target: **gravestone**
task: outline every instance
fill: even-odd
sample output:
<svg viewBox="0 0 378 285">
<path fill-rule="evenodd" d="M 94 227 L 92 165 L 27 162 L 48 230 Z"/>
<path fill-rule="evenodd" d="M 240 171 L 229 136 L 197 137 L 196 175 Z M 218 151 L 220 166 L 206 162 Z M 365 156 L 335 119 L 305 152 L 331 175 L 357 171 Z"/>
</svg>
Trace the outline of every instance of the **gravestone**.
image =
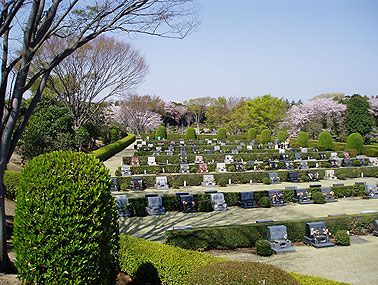
<svg viewBox="0 0 378 285">
<path fill-rule="evenodd" d="M 129 176 L 133 175 L 131 173 L 131 169 L 129 165 L 122 165 L 121 168 L 121 176 Z"/>
<path fill-rule="evenodd" d="M 330 158 L 333 159 L 338 159 L 339 158 L 336 152 L 332 152 L 330 155 Z"/>
<path fill-rule="evenodd" d="M 374 236 L 378 236 L 378 220 L 375 220 L 374 223 L 374 227 L 373 234 Z"/>
<path fill-rule="evenodd" d="M 305 244 L 314 246 L 316 248 L 331 247 L 335 245 L 331 241 L 330 243 L 330 238 L 331 234 L 325 226 L 325 222 L 313 222 L 309 223 L 306 223 L 306 234 L 304 237 L 304 242 Z"/>
<path fill-rule="evenodd" d="M 131 160 L 131 165 L 134 166 L 139 166 L 140 165 L 139 158 L 137 157 L 132 157 Z"/>
<path fill-rule="evenodd" d="M 280 156 L 280 160 L 282 161 L 286 161 L 289 160 L 289 155 L 285 153 L 282 153 Z"/>
<path fill-rule="evenodd" d="M 290 170 L 294 169 L 294 167 L 293 162 L 289 161 L 284 161 L 284 165 L 285 169 Z"/>
<path fill-rule="evenodd" d="M 220 151 L 220 146 L 214 146 L 214 151 Z"/>
<path fill-rule="evenodd" d="M 112 193 L 114 191 L 119 191 L 119 186 L 118 182 L 116 178 L 112 177 L 111 180 L 112 182 L 111 189 Z"/>
<path fill-rule="evenodd" d="M 344 156 L 344 158 L 349 159 L 352 157 L 350 155 L 349 152 L 343 152 Z"/>
<path fill-rule="evenodd" d="M 297 186 L 286 186 L 284 189 L 294 190 L 298 188 Z"/>
<path fill-rule="evenodd" d="M 352 165 L 350 159 L 344 158 L 342 162 L 342 166 L 347 167 L 352 167 Z"/>
<path fill-rule="evenodd" d="M 243 163 L 241 162 L 235 162 L 234 165 L 236 172 L 244 172 L 245 170 L 243 166 Z"/>
<path fill-rule="evenodd" d="M 359 162 L 360 160 L 361 166 L 366 166 L 365 160 L 362 158 L 358 158 Z"/>
<path fill-rule="evenodd" d="M 295 160 L 300 161 L 302 160 L 301 155 L 299 153 L 295 153 Z"/>
<path fill-rule="evenodd" d="M 214 175 L 204 175 L 203 178 L 202 186 L 207 187 L 215 187 L 216 185 L 215 178 L 214 180 Z"/>
<path fill-rule="evenodd" d="M 148 197 L 148 205 L 146 208 L 148 214 L 151 215 L 158 215 L 165 214 L 165 209 L 162 205 L 162 197 L 158 197 L 154 196 L 156 197 Z"/>
<path fill-rule="evenodd" d="M 240 195 L 240 200 L 238 201 L 238 205 L 243 208 L 256 208 L 258 207 L 255 200 L 254 199 L 253 192 L 241 192 Z"/>
<path fill-rule="evenodd" d="M 341 166 L 339 162 L 339 160 L 334 159 L 330 159 L 329 162 L 331 165 L 329 165 L 333 168 L 339 168 Z"/>
<path fill-rule="evenodd" d="M 140 191 L 144 190 L 144 184 L 142 178 L 143 177 L 131 177 L 131 190 L 140 190 Z"/>
<path fill-rule="evenodd" d="M 309 169 L 309 167 L 307 161 L 303 161 L 303 159 L 300 163 L 300 164 L 299 168 L 304 170 Z"/>
<path fill-rule="evenodd" d="M 309 170 L 307 173 L 308 177 L 309 177 L 311 182 L 319 181 L 319 173 L 317 171 L 313 170 Z"/>
<path fill-rule="evenodd" d="M 323 194 L 324 198 L 325 196 L 325 201 L 326 203 L 331 202 L 337 202 L 337 199 L 336 201 L 334 193 L 331 188 L 332 187 L 321 187 L 320 189 Z"/>
<path fill-rule="evenodd" d="M 198 173 L 206 173 L 210 172 L 208 170 L 207 164 L 206 163 L 202 163 L 198 165 Z"/>
<path fill-rule="evenodd" d="M 334 170 L 325 170 L 325 174 L 324 179 L 327 180 L 337 180 L 337 177 L 335 175 Z"/>
<path fill-rule="evenodd" d="M 277 170 L 278 168 L 275 161 L 269 161 L 268 163 L 270 171 L 271 170 Z"/>
<path fill-rule="evenodd" d="M 195 163 L 200 164 L 204 163 L 203 157 L 201 156 L 195 156 Z"/>
<path fill-rule="evenodd" d="M 301 148 L 301 152 L 304 153 L 308 153 L 308 148 Z"/>
<path fill-rule="evenodd" d="M 171 150 L 165 150 L 166 155 L 171 155 L 169 156 L 173 155 L 173 151 Z"/>
<path fill-rule="evenodd" d="M 156 150 L 152 151 L 152 153 L 155 157 L 156 156 L 160 155 L 160 152 Z"/>
<path fill-rule="evenodd" d="M 295 183 L 299 182 L 298 173 L 297 171 L 290 171 L 289 170 L 287 179 L 289 182 L 293 182 Z"/>
<path fill-rule="evenodd" d="M 278 173 L 274 172 L 270 173 L 268 173 L 268 176 L 270 180 L 271 185 L 272 184 L 279 184 L 281 183 L 280 181 L 280 177 L 279 179 Z"/>
<path fill-rule="evenodd" d="M 295 251 L 290 240 L 288 238 L 286 226 L 282 225 L 278 225 L 280 226 L 268 226 L 267 229 L 267 239 L 271 245 L 272 250 L 277 254 L 282 253 L 291 252 Z"/>
<path fill-rule="evenodd" d="M 377 185 L 375 184 L 366 184 L 365 187 L 365 191 L 368 192 L 368 198 L 375 199 L 377 199 L 378 198 L 378 194 Z"/>
<path fill-rule="evenodd" d="M 194 200 L 194 196 L 192 195 L 180 195 L 180 208 L 182 212 L 186 213 L 197 212 L 196 204 Z"/>
<path fill-rule="evenodd" d="M 217 163 L 216 166 L 216 172 L 220 173 L 223 172 L 227 172 L 227 171 L 225 163 Z"/>
<path fill-rule="evenodd" d="M 189 164 L 185 163 L 180 163 L 180 172 L 184 174 L 186 173 L 190 173 L 189 166 Z"/>
<path fill-rule="evenodd" d="M 232 155 L 226 155 L 224 161 L 224 163 L 234 163 L 234 160 Z"/>
<path fill-rule="evenodd" d="M 319 156 L 321 160 L 325 160 L 326 158 L 326 154 L 324 153 L 319 153 Z"/>
<path fill-rule="evenodd" d="M 378 166 L 378 159 L 376 158 L 369 158 L 369 166 Z"/>
<path fill-rule="evenodd" d="M 272 206 L 285 206 L 283 194 L 281 190 L 268 190 L 268 193 L 270 200 Z"/>
<path fill-rule="evenodd" d="M 312 202 L 310 200 L 311 198 L 308 194 L 306 189 L 295 189 L 294 191 L 294 195 L 293 202 L 301 204 L 311 204 Z"/>
<path fill-rule="evenodd" d="M 180 164 L 181 163 L 188 163 L 188 156 L 185 154 L 181 154 L 179 157 Z"/>
<path fill-rule="evenodd" d="M 214 210 L 217 211 L 228 210 L 227 205 L 225 202 L 224 195 L 223 193 L 213 193 L 215 194 L 210 194 L 210 196 L 211 204 Z"/>
<path fill-rule="evenodd" d="M 248 145 L 247 148 L 247 150 L 253 150 L 253 146 L 252 145 Z"/>
<path fill-rule="evenodd" d="M 366 185 L 366 182 L 355 182 L 355 185 Z"/>
<path fill-rule="evenodd" d="M 167 177 L 165 176 L 157 176 L 156 178 L 155 189 L 162 190 L 167 190 L 169 189 L 169 185 L 167 179 Z"/>
<path fill-rule="evenodd" d="M 116 203 L 118 208 L 117 212 L 119 217 L 130 217 L 131 215 L 131 207 L 130 207 L 128 199 L 126 195 L 115 195 Z"/>
<path fill-rule="evenodd" d="M 156 165 L 156 162 L 155 157 L 148 157 L 148 159 L 147 163 L 149 166 Z"/>
<path fill-rule="evenodd" d="M 204 152 L 205 150 L 205 154 L 213 154 L 213 151 L 211 150 L 205 149 Z"/>
</svg>

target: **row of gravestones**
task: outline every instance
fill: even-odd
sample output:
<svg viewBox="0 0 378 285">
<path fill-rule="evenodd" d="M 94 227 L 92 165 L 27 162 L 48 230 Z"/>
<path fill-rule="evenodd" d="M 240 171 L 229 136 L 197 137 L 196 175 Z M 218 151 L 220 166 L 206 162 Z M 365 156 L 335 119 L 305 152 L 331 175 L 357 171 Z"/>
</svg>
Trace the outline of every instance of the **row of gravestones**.
<svg viewBox="0 0 378 285">
<path fill-rule="evenodd" d="M 148 205 L 146 209 L 147 213 L 151 215 L 165 214 L 165 210 L 162 203 L 162 197 L 159 197 L 156 193 L 144 195 L 148 198 Z M 197 208 L 194 201 L 194 196 L 186 192 L 178 192 L 175 194 L 180 196 L 180 210 L 185 213 L 196 212 Z M 214 210 L 219 211 L 228 209 L 223 193 L 218 193 L 214 190 L 204 192 L 210 195 L 211 204 Z M 291 186 L 284 189 L 293 189 L 294 193 L 293 202 L 301 204 L 308 204 L 312 203 L 311 198 L 311 193 L 307 193 L 307 189 L 299 189 L 295 186 Z M 128 199 L 126 195 L 115 195 L 118 207 L 118 215 L 124 217 L 131 216 L 131 210 Z M 238 205 L 243 208 L 256 208 L 257 204 L 254 199 L 253 192 L 240 192 L 240 200 L 238 201 Z M 282 190 L 268 190 L 269 199 L 272 206 L 285 206 L 284 198 Z M 320 187 L 320 191 L 323 193 L 326 203 L 331 202 L 337 202 L 334 193 L 330 187 Z M 369 198 L 378 198 L 377 184 L 365 184 L 365 189 L 369 194 Z M 209 181 L 206 183 L 213 183 L 213 181 Z"/>
</svg>

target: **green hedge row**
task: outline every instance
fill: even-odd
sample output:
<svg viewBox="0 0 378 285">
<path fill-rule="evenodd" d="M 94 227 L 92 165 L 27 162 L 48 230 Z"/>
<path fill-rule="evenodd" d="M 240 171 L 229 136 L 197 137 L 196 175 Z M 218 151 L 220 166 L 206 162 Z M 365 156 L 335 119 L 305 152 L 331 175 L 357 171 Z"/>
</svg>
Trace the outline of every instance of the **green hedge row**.
<svg viewBox="0 0 378 285">
<path fill-rule="evenodd" d="M 296 242 L 302 241 L 305 234 L 305 226 L 307 222 L 324 221 L 329 231 L 333 234 L 340 230 L 347 230 L 353 234 L 365 234 L 372 233 L 374 220 L 378 219 L 378 212 L 371 214 L 363 214 L 343 216 L 316 218 L 275 222 L 225 226 L 207 227 L 184 230 L 170 230 L 165 232 L 165 243 L 186 249 L 197 250 L 222 249 L 232 249 L 240 247 L 253 247 L 259 239 L 266 239 L 267 231 L 267 226 L 278 225 L 285 225 L 287 228 L 288 237 L 291 241 Z"/>
<path fill-rule="evenodd" d="M 107 145 L 96 150 L 91 153 L 92 154 L 97 158 L 102 161 L 104 161 L 108 159 L 128 146 L 135 141 L 135 134 L 131 134 L 126 137 L 115 142 Z"/>
<path fill-rule="evenodd" d="M 233 184 L 247 184 L 251 180 L 255 183 L 263 183 L 264 178 L 268 178 L 268 171 L 249 171 L 245 172 L 212 173 L 218 186 L 226 186 L 230 178 Z M 167 173 L 159 175 L 167 176 L 168 182 L 171 188 L 178 188 L 184 185 L 185 180 L 187 186 L 200 186 L 203 180 L 203 173 L 177 174 L 172 174 Z M 361 177 L 361 172 L 366 177 L 371 177 L 375 176 L 378 177 L 378 167 L 346 167 L 333 169 L 335 171 L 335 175 L 343 179 L 350 178 L 356 178 Z M 127 191 L 130 187 L 130 182 L 131 180 L 129 176 L 118 176 L 117 181 L 120 186 L 120 191 Z M 142 175 L 143 181 L 146 187 L 153 187 L 156 181 L 156 175 Z M 277 172 L 281 182 L 287 181 L 288 170 L 270 171 L 272 172 Z M 309 170 L 296 170 L 301 181 L 304 182 L 308 182 L 307 171 Z M 311 170 L 316 170 L 319 174 L 319 179 L 323 179 L 326 168 L 317 168 Z"/>
<path fill-rule="evenodd" d="M 352 185 L 350 186 L 343 186 L 331 187 L 336 198 L 349 197 L 353 196 L 354 197 L 360 196 L 364 197 L 368 194 L 364 190 L 364 185 Z M 133 216 L 146 216 L 147 214 L 145 209 L 147 205 L 147 198 L 130 198 L 129 202 Z M 199 212 L 208 212 L 213 211 L 210 200 L 210 194 L 193 194 Z M 178 195 L 162 195 L 163 206 L 168 211 L 179 211 L 180 199 Z M 240 192 L 224 192 L 225 201 L 228 206 L 237 206 L 240 198 Z M 287 203 L 292 202 L 294 195 L 294 190 L 290 189 L 283 189 L 284 201 Z M 268 190 L 263 191 L 254 191 L 254 199 L 258 202 L 263 197 L 268 197 Z M 319 192 L 321 188 L 308 188 L 307 190 L 312 193 Z"/>
<path fill-rule="evenodd" d="M 19 180 L 20 172 L 16 171 L 12 171 L 6 170 L 4 176 L 4 184 L 7 190 L 6 195 L 7 198 L 11 200 L 14 200 L 15 198 L 15 192 L 16 188 L 19 184 Z"/>
</svg>

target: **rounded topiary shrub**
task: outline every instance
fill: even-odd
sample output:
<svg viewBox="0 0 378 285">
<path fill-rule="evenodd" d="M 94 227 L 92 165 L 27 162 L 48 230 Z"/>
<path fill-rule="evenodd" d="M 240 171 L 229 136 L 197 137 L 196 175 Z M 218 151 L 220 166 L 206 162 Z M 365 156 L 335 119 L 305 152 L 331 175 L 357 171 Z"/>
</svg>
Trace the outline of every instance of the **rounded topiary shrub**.
<svg viewBox="0 0 378 285">
<path fill-rule="evenodd" d="M 279 142 L 284 142 L 288 137 L 288 133 L 285 131 L 279 131 L 277 135 L 277 138 Z"/>
<path fill-rule="evenodd" d="M 219 128 L 217 132 L 217 138 L 218 140 L 222 140 L 227 138 L 227 133 L 226 128 Z"/>
<path fill-rule="evenodd" d="M 299 132 L 297 138 L 297 143 L 301 146 L 299 147 L 304 147 L 304 148 L 308 147 L 308 134 L 305 132 Z"/>
<path fill-rule="evenodd" d="M 298 284 L 298 282 L 295 278 L 285 271 L 274 266 L 258 262 L 252 262 L 229 261 L 225 262 L 217 263 L 197 268 L 186 279 L 184 283 L 187 284 L 210 284 L 208 285 L 217 284 L 285 284 L 289 285 L 294 284 Z"/>
<path fill-rule="evenodd" d="M 264 177 L 262 180 L 262 183 L 267 184 L 269 185 L 270 183 L 270 179 L 268 177 Z"/>
<path fill-rule="evenodd" d="M 156 131 L 156 138 L 157 140 L 160 136 L 160 139 L 166 139 L 167 137 L 166 128 L 163 126 L 159 126 Z"/>
<path fill-rule="evenodd" d="M 263 131 L 262 129 L 261 136 L 261 142 L 265 144 L 271 141 L 271 131 L 268 129 L 264 129 Z"/>
<path fill-rule="evenodd" d="M 350 237 L 347 232 L 346 230 L 338 230 L 335 236 L 335 241 L 336 245 L 347 246 L 351 245 L 350 244 Z"/>
<path fill-rule="evenodd" d="M 266 240 L 259 240 L 256 242 L 256 246 L 257 254 L 263 256 L 268 256 L 272 255 L 271 244 Z"/>
<path fill-rule="evenodd" d="M 19 186 L 16 190 L 16 215 L 14 221 L 14 246 L 16 254 L 16 265 L 18 269 L 20 279 L 27 284 L 35 283 L 42 284 L 115 284 L 118 271 L 118 260 L 119 238 L 117 208 L 115 200 L 110 192 L 111 183 L 109 171 L 100 161 L 93 156 L 80 152 L 66 152 L 56 151 L 39 156 L 28 162 L 20 176 Z"/>
<path fill-rule="evenodd" d="M 358 133 L 353 133 L 349 135 L 347 139 L 347 143 L 346 148 L 349 149 L 353 149 L 357 150 L 357 154 L 362 154 L 363 152 L 363 137 Z"/>
<path fill-rule="evenodd" d="M 191 127 L 187 128 L 185 136 L 185 139 L 195 139 L 197 138 L 195 129 Z"/>
<path fill-rule="evenodd" d="M 323 132 L 319 134 L 318 138 L 318 142 L 317 144 L 319 149 L 322 150 L 332 150 L 333 144 L 333 140 L 331 134 L 328 132 Z"/>
<path fill-rule="evenodd" d="M 248 135 L 247 139 L 250 141 L 251 140 L 255 140 L 257 136 L 257 130 L 254 128 L 250 128 L 248 131 Z"/>
<path fill-rule="evenodd" d="M 264 196 L 265 197 L 261 197 L 258 202 L 258 204 L 262 207 L 266 208 L 270 208 L 271 207 L 271 203 L 269 198 Z"/>
<path fill-rule="evenodd" d="M 323 194 L 324 193 L 318 192 L 316 192 L 312 194 L 312 197 L 314 204 L 324 204 L 325 202 L 325 198 Z"/>
</svg>

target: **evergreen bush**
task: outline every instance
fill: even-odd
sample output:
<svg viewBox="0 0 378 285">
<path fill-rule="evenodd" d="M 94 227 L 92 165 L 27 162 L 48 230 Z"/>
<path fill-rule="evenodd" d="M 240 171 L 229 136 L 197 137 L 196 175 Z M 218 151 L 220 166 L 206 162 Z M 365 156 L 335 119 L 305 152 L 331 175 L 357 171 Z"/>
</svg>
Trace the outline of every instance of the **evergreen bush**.
<svg viewBox="0 0 378 285">
<path fill-rule="evenodd" d="M 263 256 L 268 256 L 272 255 L 271 244 L 266 240 L 259 240 L 256 242 L 256 246 L 257 254 Z"/>
<path fill-rule="evenodd" d="M 312 194 L 312 197 L 314 204 L 324 204 L 325 202 L 325 198 L 323 194 L 324 193 L 318 192 L 316 192 Z"/>
<path fill-rule="evenodd" d="M 16 190 L 17 203 L 14 224 L 14 246 L 16 254 L 16 264 L 21 282 L 41 284 L 115 284 L 118 271 L 118 255 L 119 241 L 117 207 L 115 200 L 110 191 L 111 181 L 108 169 L 97 159 L 81 152 L 66 152 L 56 151 L 36 157 L 26 165 L 20 176 L 19 186 Z"/>
<path fill-rule="evenodd" d="M 305 132 L 299 132 L 297 138 L 297 142 L 300 146 L 301 147 L 307 148 L 308 146 L 308 134 Z"/>
<path fill-rule="evenodd" d="M 185 135 L 185 139 L 196 139 L 197 137 L 195 129 L 191 127 L 187 128 Z"/>
<path fill-rule="evenodd" d="M 318 148 L 321 150 L 332 150 L 333 146 L 333 141 L 332 137 L 330 133 L 325 131 L 325 132 L 320 133 L 318 137 Z"/>
<path fill-rule="evenodd" d="M 268 129 L 264 129 L 263 131 L 262 129 L 261 136 L 261 142 L 264 144 L 266 144 L 271 141 L 271 131 Z"/>
<path fill-rule="evenodd" d="M 279 142 L 283 142 L 287 140 L 286 139 L 288 138 L 288 133 L 285 131 L 279 131 L 277 135 L 277 138 Z"/>
<path fill-rule="evenodd" d="M 248 131 L 248 135 L 247 137 L 248 141 L 255 140 L 257 136 L 257 130 L 254 128 L 250 128 Z"/>
<path fill-rule="evenodd" d="M 161 139 L 166 139 L 167 137 L 166 128 L 163 126 L 159 126 L 156 131 L 156 135 L 155 136 L 157 140 L 158 138 L 159 136 L 160 138 Z"/>
<path fill-rule="evenodd" d="M 225 128 L 219 128 L 217 132 L 217 138 L 218 140 L 222 140 L 227 138 L 227 132 Z"/>
<path fill-rule="evenodd" d="M 357 154 L 362 154 L 363 152 L 364 145 L 363 141 L 363 137 L 358 133 L 353 133 L 349 135 L 347 139 L 347 143 L 346 148 L 349 149 L 353 149 L 357 150 Z"/>
<path fill-rule="evenodd" d="M 261 207 L 265 208 L 269 208 L 271 207 L 271 203 L 269 198 L 264 196 L 265 197 L 261 197 L 258 201 L 258 203 Z"/>
<path fill-rule="evenodd" d="M 15 198 L 15 193 L 16 189 L 19 184 L 19 180 L 20 172 L 16 171 L 12 171 L 6 170 L 4 174 L 4 184 L 6 188 L 6 197 L 11 200 L 14 200 Z"/>
<path fill-rule="evenodd" d="M 350 237 L 347 232 L 346 230 L 338 230 L 335 236 L 335 244 L 338 245 L 345 246 L 349 246 L 350 244 Z"/>
</svg>

